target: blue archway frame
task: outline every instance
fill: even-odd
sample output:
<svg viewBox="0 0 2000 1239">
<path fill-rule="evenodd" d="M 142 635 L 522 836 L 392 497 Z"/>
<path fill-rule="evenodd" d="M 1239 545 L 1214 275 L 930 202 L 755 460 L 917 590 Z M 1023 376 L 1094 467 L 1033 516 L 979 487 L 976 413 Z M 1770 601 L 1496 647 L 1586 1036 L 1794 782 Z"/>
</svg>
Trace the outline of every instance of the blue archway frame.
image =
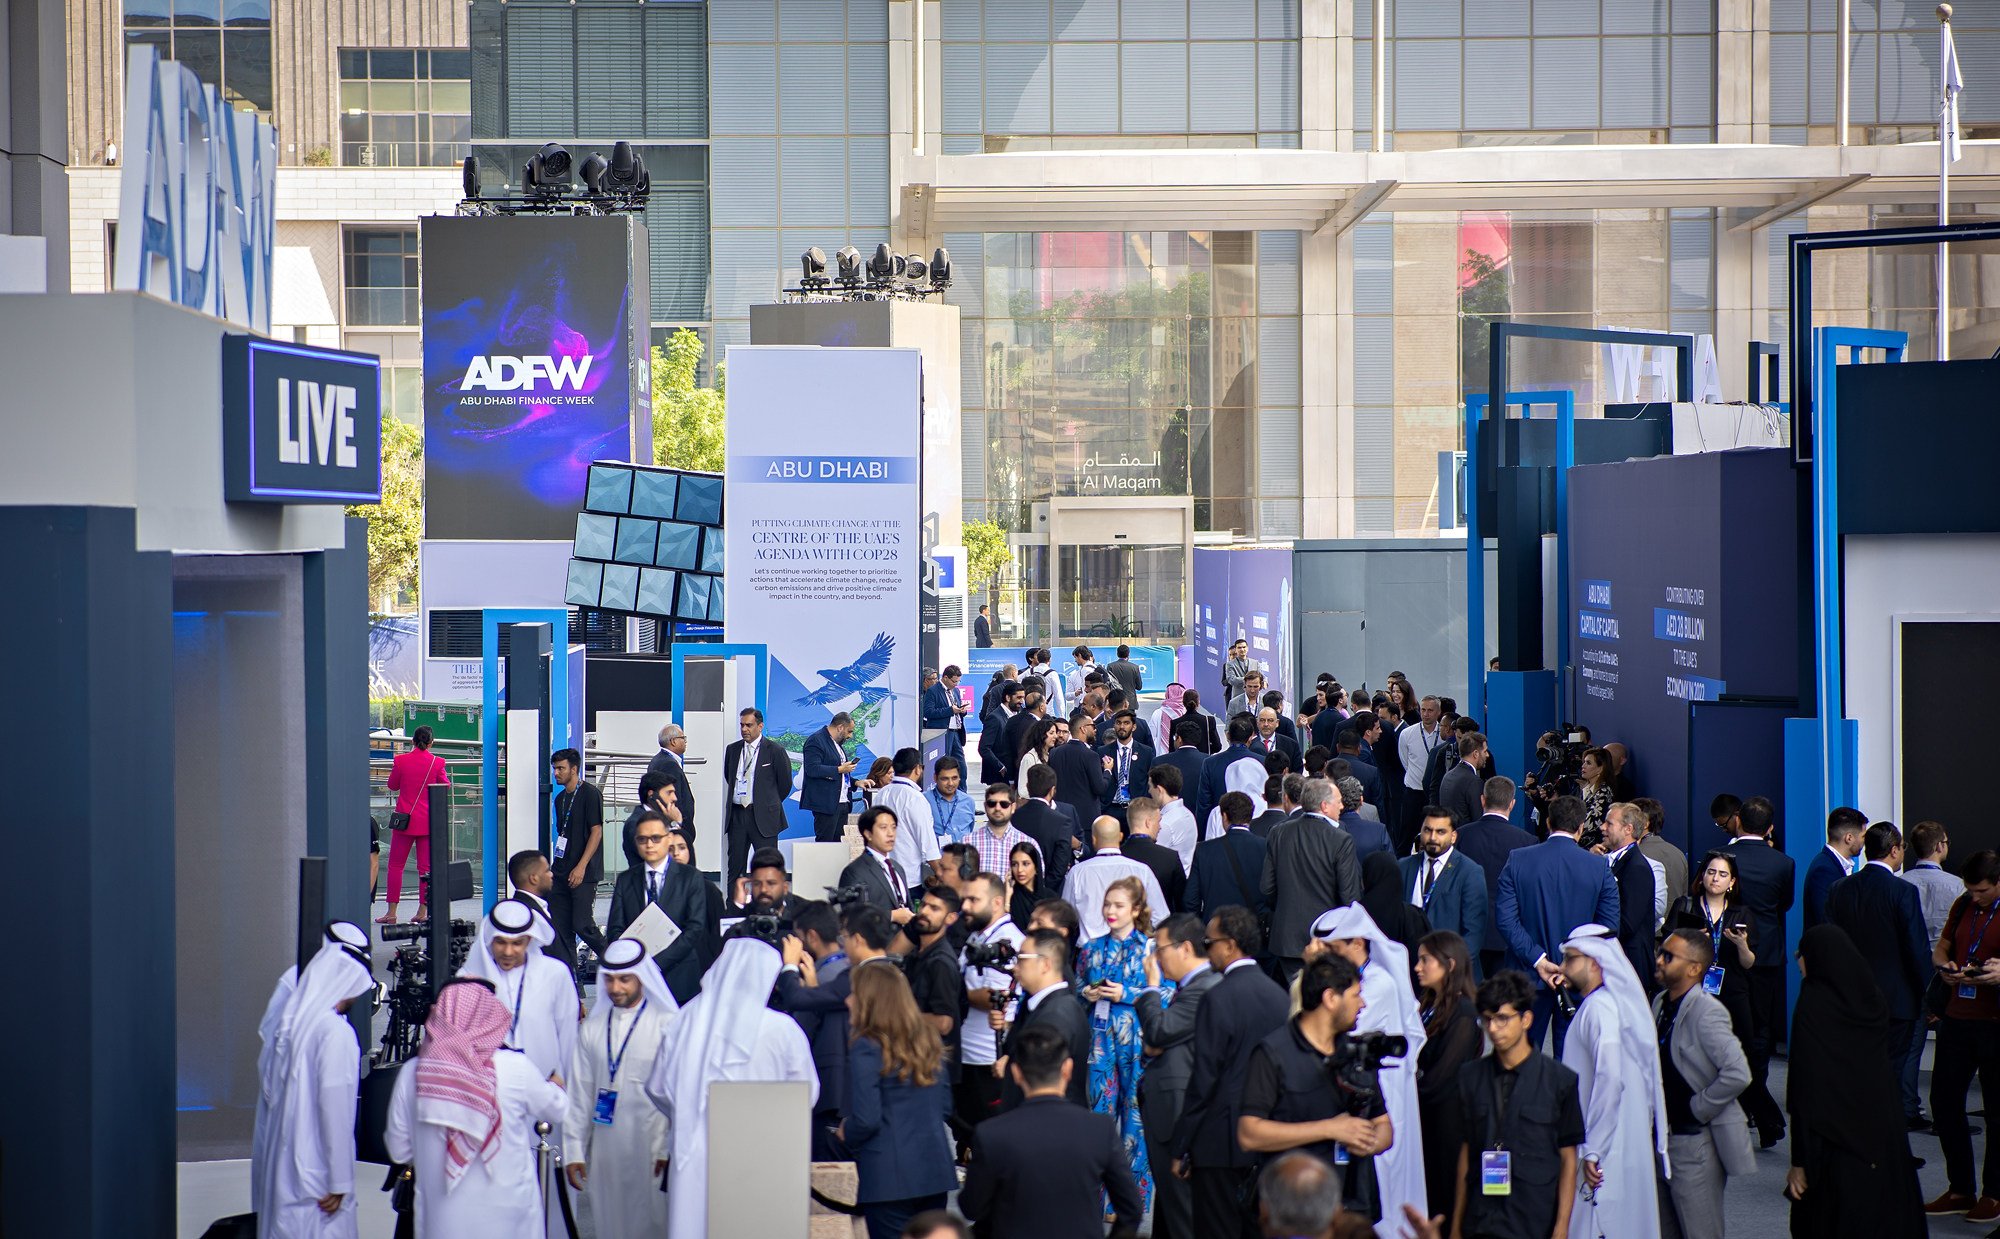
<svg viewBox="0 0 2000 1239">
<path fill-rule="evenodd" d="M 482 908 L 489 912 L 498 900 L 505 876 L 500 844 L 498 806 L 498 759 L 500 708 L 499 674 L 501 626 L 519 623 L 550 623 L 553 631 L 550 678 L 550 736 L 559 745 L 569 732 L 568 705 L 568 608 L 535 608 L 501 609 L 491 608 L 482 610 L 482 668 L 481 757 L 482 847 L 487 871 L 482 887 Z"/>
</svg>

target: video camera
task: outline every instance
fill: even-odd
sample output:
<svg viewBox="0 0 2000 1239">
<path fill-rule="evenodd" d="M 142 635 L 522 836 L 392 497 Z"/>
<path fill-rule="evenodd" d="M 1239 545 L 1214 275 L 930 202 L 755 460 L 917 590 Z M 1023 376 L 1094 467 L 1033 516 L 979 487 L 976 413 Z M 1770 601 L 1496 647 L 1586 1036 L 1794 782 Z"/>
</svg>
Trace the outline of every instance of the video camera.
<svg viewBox="0 0 2000 1239">
<path fill-rule="evenodd" d="M 1340 1093 L 1349 1115 L 1365 1115 L 1380 1095 L 1379 1071 L 1385 1061 L 1405 1057 L 1409 1049 L 1408 1040 L 1403 1036 L 1378 1032 L 1340 1036 L 1334 1053 L 1325 1060 L 1328 1075 Z"/>
<path fill-rule="evenodd" d="M 1017 947 L 1003 939 L 985 943 L 968 943 L 963 949 L 965 966 L 973 968 L 988 968 L 1000 971 L 1010 971 L 1017 956 Z"/>
<path fill-rule="evenodd" d="M 840 887 L 826 887 L 826 900 L 836 911 L 843 911 L 849 907 L 866 901 L 866 893 L 863 887 L 855 885 Z"/>
<path fill-rule="evenodd" d="M 419 922 L 380 927 L 384 942 L 409 942 L 393 951 L 387 966 L 390 977 L 382 1003 L 390 1017 L 372 1062 L 379 1065 L 404 1061 L 415 1054 L 424 1022 L 429 1013 L 433 989 L 427 925 Z M 450 927 L 450 950 L 444 977 L 455 974 L 467 958 L 475 938 L 476 923 L 454 917 Z"/>
<path fill-rule="evenodd" d="M 1573 724 L 1564 723 L 1558 729 L 1542 734 L 1535 755 L 1541 766 L 1524 781 L 1524 792 L 1539 805 L 1544 805 L 1556 796 L 1573 793 L 1581 776 L 1581 761 L 1584 754 L 1591 746 L 1583 731 Z"/>
</svg>

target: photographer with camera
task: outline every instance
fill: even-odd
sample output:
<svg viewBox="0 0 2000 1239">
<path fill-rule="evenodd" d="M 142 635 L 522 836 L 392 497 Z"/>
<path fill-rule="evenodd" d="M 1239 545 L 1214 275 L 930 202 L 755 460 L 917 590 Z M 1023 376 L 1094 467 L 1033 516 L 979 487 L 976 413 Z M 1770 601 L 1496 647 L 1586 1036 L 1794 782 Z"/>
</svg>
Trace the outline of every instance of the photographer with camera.
<svg viewBox="0 0 2000 1239">
<path fill-rule="evenodd" d="M 847 1160 L 846 1151 L 837 1147 L 832 1135 L 845 1105 L 849 1025 L 848 1001 L 854 969 L 878 961 L 895 966 L 885 951 L 895 939 L 895 930 L 879 909 L 854 901 L 841 910 L 831 903 L 811 901 L 801 906 L 794 923 L 795 932 L 779 940 L 783 964 L 773 992 L 773 1006 L 794 1018 L 808 1039 L 821 1090 L 813 1112 L 812 1153 L 815 1160 Z"/>
<path fill-rule="evenodd" d="M 935 883 L 924 887 L 912 917 L 903 925 L 903 969 L 918 1007 L 943 1040 L 948 1078 L 957 1081 L 959 1030 L 965 1018 L 967 999 L 957 945 L 950 938 L 961 912 L 961 898 L 948 887 Z"/>
<path fill-rule="evenodd" d="M 748 875 L 737 879 L 732 901 L 722 913 L 726 919 L 755 916 L 775 917 L 789 923 L 802 901 L 792 891 L 783 853 L 775 847 L 759 848 L 750 858 Z"/>
<path fill-rule="evenodd" d="M 1417 1064 L 1427 1036 L 1415 997 L 1407 948 L 1385 934 L 1360 903 L 1325 912 L 1313 925 L 1314 948 L 1347 960 L 1361 970 L 1364 1004 L 1356 1028 L 1356 1039 L 1377 1038 L 1382 1049 L 1370 1066 L 1379 1068 L 1379 1083 L 1395 1133 L 1395 1143 L 1374 1159 L 1382 1215 L 1397 1217 L 1406 1203 L 1421 1211 L 1428 1209 L 1428 1189 L 1423 1154 L 1423 1132 L 1417 1081 Z"/>
<path fill-rule="evenodd" d="M 961 974 L 969 1010 L 961 1030 L 960 1049 L 963 1070 L 955 1091 L 955 1125 L 963 1145 L 969 1145 L 971 1131 L 997 1111 L 1003 1088 L 991 1068 L 998 1056 L 1000 1037 L 1012 1015 L 1016 997 L 1011 967 L 1025 934 L 1010 918 L 1006 883 L 994 873 L 980 873 L 970 883 L 961 905 L 961 919 L 973 931 L 960 953 Z"/>
<path fill-rule="evenodd" d="M 1359 1054 L 1350 1036 L 1363 1009 L 1361 971 L 1341 955 L 1327 955 L 1310 962 L 1300 974 L 1302 1012 L 1252 1049 L 1245 1078 L 1236 1136 L 1244 1151 L 1265 1156 L 1299 1148 L 1334 1166 L 1343 1177 L 1342 1198 L 1346 1209 L 1375 1222 L 1384 1216 L 1372 1159 L 1391 1146 L 1396 1134 L 1365 1046 Z"/>
</svg>

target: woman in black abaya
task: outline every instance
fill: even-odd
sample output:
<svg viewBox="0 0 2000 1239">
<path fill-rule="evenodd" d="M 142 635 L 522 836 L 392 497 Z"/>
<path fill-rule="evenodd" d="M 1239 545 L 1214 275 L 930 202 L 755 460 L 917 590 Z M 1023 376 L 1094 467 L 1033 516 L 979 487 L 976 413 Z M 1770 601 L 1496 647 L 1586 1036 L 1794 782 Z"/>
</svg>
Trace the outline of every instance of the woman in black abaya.
<svg viewBox="0 0 2000 1239">
<path fill-rule="evenodd" d="M 1843 929 L 1825 923 L 1804 933 L 1797 954 L 1803 978 L 1793 1020 L 1787 1100 L 1791 1121 L 1792 1164 L 1784 1190 L 1793 1201 L 1790 1233 L 1798 1239 L 1913 1239 L 1928 1233 L 1915 1166 L 1911 1153 L 1889 1046 L 1887 1006 L 1865 960 Z"/>
</svg>

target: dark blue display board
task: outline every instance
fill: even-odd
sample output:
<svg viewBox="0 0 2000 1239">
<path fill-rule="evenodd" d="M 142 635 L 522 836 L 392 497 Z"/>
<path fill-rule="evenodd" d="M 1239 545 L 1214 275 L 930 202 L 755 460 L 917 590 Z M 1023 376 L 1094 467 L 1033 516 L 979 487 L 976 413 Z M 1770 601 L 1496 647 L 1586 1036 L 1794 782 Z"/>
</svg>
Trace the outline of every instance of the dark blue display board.
<svg viewBox="0 0 2000 1239">
<path fill-rule="evenodd" d="M 593 460 L 651 459 L 651 411 L 647 329 L 634 317 L 648 306 L 645 228 L 630 216 L 429 217 L 421 224 L 425 471 L 425 536 L 431 539 L 570 540 Z"/>
<path fill-rule="evenodd" d="M 1576 666 L 1566 707 L 1600 745 L 1615 741 L 1627 745 L 1638 790 L 1666 805 L 1669 838 L 1689 847 L 1694 825 L 1706 823 L 1707 795 L 1690 787 L 1690 703 L 1730 699 L 1791 699 L 1797 694 L 1796 474 L 1784 449 L 1756 449 L 1575 467 L 1569 477 L 1570 600 L 1566 611 Z M 1743 767 L 1746 786 L 1712 789 L 1741 795 L 1776 795 L 1782 780 L 1782 754 L 1773 734 L 1768 759 L 1753 758 Z"/>
</svg>

